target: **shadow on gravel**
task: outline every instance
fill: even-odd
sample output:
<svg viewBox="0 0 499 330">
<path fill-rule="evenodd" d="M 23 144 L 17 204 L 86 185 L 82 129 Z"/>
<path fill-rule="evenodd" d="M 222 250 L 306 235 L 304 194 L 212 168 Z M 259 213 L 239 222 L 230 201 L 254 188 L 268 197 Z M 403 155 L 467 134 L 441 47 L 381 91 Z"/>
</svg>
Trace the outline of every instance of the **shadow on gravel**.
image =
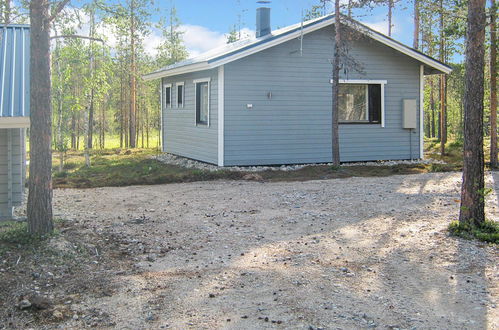
<svg viewBox="0 0 499 330">
<path fill-rule="evenodd" d="M 353 178 L 340 180 L 276 183 L 242 182 L 218 182 L 70 191 L 59 192 L 59 206 L 78 216 L 73 230 L 106 233 L 102 238 L 114 241 L 101 255 L 106 255 L 109 285 L 113 287 L 108 296 L 98 296 L 83 292 L 75 309 L 81 319 L 63 319 L 59 326 L 77 328 L 86 325 L 82 318 L 89 310 L 80 306 L 89 306 L 109 317 L 97 327 L 113 326 L 119 328 L 310 328 L 332 328 L 487 328 L 493 322 L 489 310 L 492 283 L 487 276 L 497 259 L 497 248 L 448 237 L 446 227 L 458 211 L 458 173 L 440 173 L 384 178 Z M 87 276 L 80 270 L 74 280 Z"/>
</svg>

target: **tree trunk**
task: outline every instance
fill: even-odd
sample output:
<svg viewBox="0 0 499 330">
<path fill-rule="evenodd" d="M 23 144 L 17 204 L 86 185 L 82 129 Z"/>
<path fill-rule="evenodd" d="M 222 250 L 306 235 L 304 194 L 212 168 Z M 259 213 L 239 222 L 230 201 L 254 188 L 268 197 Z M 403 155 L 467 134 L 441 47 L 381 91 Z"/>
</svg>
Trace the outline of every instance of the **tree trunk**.
<svg viewBox="0 0 499 330">
<path fill-rule="evenodd" d="M 491 33 L 490 37 L 491 41 L 490 60 L 490 127 L 490 134 L 491 138 L 490 145 L 490 162 L 492 168 L 499 168 L 497 142 L 498 137 L 497 126 L 497 32 L 496 30 L 497 26 L 496 22 L 497 8 L 496 0 L 490 0 L 491 4 L 491 23 L 490 27 Z"/>
<path fill-rule="evenodd" d="M 394 5 L 394 0 L 388 0 L 388 36 L 391 36 L 392 32 L 392 13 Z"/>
<path fill-rule="evenodd" d="M 483 148 L 484 72 L 484 46 L 486 21 L 485 12 L 485 0 L 470 0 L 468 6 L 467 32 L 466 43 L 466 61 L 464 111 L 464 144 L 463 177 L 461 196 L 461 204 L 459 220 L 461 224 L 476 226 L 481 224 L 485 221 L 484 204 L 484 161 Z"/>
<path fill-rule="evenodd" d="M 413 48 L 415 49 L 419 49 L 419 35 L 420 25 L 419 6 L 419 0 L 414 0 L 414 25 L 413 44 Z"/>
<path fill-rule="evenodd" d="M 436 135 L 436 132 L 435 111 L 434 89 L 434 87 L 433 80 L 434 79 L 430 78 L 430 97 L 431 117 L 431 136 L 433 139 Z"/>
<path fill-rule="evenodd" d="M 130 113 L 129 134 L 130 148 L 135 148 L 137 139 L 136 136 L 136 112 L 137 108 L 136 101 L 137 88 L 136 79 L 136 69 L 135 38 L 135 11 L 134 0 L 131 0 L 130 13 L 130 48 L 131 52 L 130 71 Z"/>
<path fill-rule="evenodd" d="M 32 0 L 29 5 L 30 13 L 30 68 L 31 72 L 30 89 L 31 118 L 30 129 L 30 156 L 29 179 L 29 192 L 27 206 L 28 229 L 31 234 L 44 235 L 53 232 L 52 211 L 52 178 L 51 171 L 52 167 L 51 132 L 52 119 L 51 106 L 50 61 L 50 45 L 49 36 L 50 30 L 49 11 L 49 4 L 47 0 Z"/>
<path fill-rule="evenodd" d="M 440 76 L 440 90 L 439 94 L 440 98 L 440 151 L 442 156 L 446 155 L 445 154 L 445 144 L 447 140 L 446 123 L 446 91 L 445 93 L 446 85 L 446 78 L 444 74 Z M 444 63 L 445 57 L 445 53 L 444 55 L 445 47 L 444 22 L 444 15 L 443 0 L 440 0 L 439 6 L 440 10 L 440 51 L 439 49 L 440 57 L 440 61 Z"/>
<path fill-rule="evenodd" d="M 339 90 L 340 57 L 341 43 L 341 33 L 340 10 L 340 0 L 335 0 L 335 41 L 334 48 L 333 71 L 332 96 L 332 161 L 334 166 L 340 166 L 339 129 Z"/>
<path fill-rule="evenodd" d="M 74 112 L 73 113 L 71 119 L 71 149 L 76 149 L 76 133 L 75 135 L 76 129 L 76 116 Z"/>
</svg>

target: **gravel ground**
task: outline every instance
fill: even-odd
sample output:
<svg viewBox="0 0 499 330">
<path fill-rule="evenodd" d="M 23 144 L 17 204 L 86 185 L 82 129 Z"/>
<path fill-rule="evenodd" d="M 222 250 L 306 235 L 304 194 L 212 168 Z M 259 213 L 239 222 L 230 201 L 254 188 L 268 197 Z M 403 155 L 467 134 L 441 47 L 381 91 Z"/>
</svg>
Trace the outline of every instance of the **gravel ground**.
<svg viewBox="0 0 499 330">
<path fill-rule="evenodd" d="M 268 183 L 233 181 L 55 191 L 55 213 L 92 232 L 111 232 L 116 238 L 117 250 L 132 261 L 133 272 L 117 270 L 109 284 L 114 289 L 104 297 L 89 296 L 71 306 L 74 317 L 63 322 L 59 327 L 80 328 L 90 306 L 95 315 L 105 315 L 105 325 L 123 329 L 170 328 L 178 329 L 195 328 L 266 329 L 270 328 L 315 329 L 499 329 L 499 247 L 448 237 L 445 226 L 457 217 L 461 174 L 455 173 L 432 173 L 418 175 L 343 179 L 284 183 Z M 487 182 L 496 190 L 487 199 L 489 219 L 499 220 L 499 172 L 487 175 Z"/>
<path fill-rule="evenodd" d="M 332 163 L 320 164 L 304 164 L 292 165 L 270 166 L 240 166 L 220 167 L 216 165 L 206 163 L 183 157 L 167 153 L 164 153 L 160 155 L 152 157 L 152 158 L 169 165 L 176 165 L 184 167 L 212 171 L 217 171 L 221 170 L 232 171 L 258 172 L 270 170 L 290 171 L 297 170 L 309 166 L 318 166 L 325 165 L 332 166 Z M 359 162 L 343 163 L 342 166 L 356 166 L 360 165 L 379 166 L 392 166 L 400 164 L 404 164 L 408 165 L 413 164 L 431 164 L 433 163 L 444 164 L 443 161 L 431 159 L 425 159 L 423 160 L 409 160 L 387 161 Z"/>
</svg>

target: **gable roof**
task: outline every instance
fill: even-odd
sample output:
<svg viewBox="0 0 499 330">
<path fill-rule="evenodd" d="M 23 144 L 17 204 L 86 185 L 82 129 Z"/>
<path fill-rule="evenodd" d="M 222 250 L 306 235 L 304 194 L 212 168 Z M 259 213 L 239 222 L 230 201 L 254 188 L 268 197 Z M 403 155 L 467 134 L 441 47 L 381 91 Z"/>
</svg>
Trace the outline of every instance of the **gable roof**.
<svg viewBox="0 0 499 330">
<path fill-rule="evenodd" d="M 29 25 L 10 24 L 12 25 L 0 25 L 0 118 L 5 117 L 29 117 L 29 101 L 30 69 L 29 71 L 30 38 Z"/>
<path fill-rule="evenodd" d="M 268 35 L 258 38 L 255 37 L 242 40 L 213 49 L 196 57 L 179 62 L 143 76 L 145 80 L 151 80 L 169 76 L 210 69 L 214 68 L 272 47 L 325 27 L 334 24 L 334 14 L 333 14 L 293 25 L 273 31 Z M 403 44 L 358 22 L 345 16 L 341 16 L 342 24 L 346 25 L 371 38 L 419 61 L 434 70 L 448 74 L 452 71 L 451 67 L 421 52 Z"/>
</svg>

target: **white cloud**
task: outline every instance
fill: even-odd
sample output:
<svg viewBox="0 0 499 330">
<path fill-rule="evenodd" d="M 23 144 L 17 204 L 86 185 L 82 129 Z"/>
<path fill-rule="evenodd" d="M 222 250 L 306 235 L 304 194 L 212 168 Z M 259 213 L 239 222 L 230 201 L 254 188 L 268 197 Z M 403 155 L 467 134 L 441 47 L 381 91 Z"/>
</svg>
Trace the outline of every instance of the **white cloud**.
<svg viewBox="0 0 499 330">
<path fill-rule="evenodd" d="M 204 52 L 222 45 L 225 44 L 226 40 L 225 35 L 217 31 L 214 31 L 202 26 L 196 25 L 191 25 L 187 24 L 181 26 L 180 30 L 184 32 L 183 37 L 185 45 L 189 52 L 198 53 Z"/>
<path fill-rule="evenodd" d="M 380 21 L 376 22 L 361 22 L 364 24 L 374 30 L 383 34 L 388 35 L 388 22 L 386 21 Z M 392 33 L 394 32 L 394 28 L 392 25 Z"/>
</svg>

